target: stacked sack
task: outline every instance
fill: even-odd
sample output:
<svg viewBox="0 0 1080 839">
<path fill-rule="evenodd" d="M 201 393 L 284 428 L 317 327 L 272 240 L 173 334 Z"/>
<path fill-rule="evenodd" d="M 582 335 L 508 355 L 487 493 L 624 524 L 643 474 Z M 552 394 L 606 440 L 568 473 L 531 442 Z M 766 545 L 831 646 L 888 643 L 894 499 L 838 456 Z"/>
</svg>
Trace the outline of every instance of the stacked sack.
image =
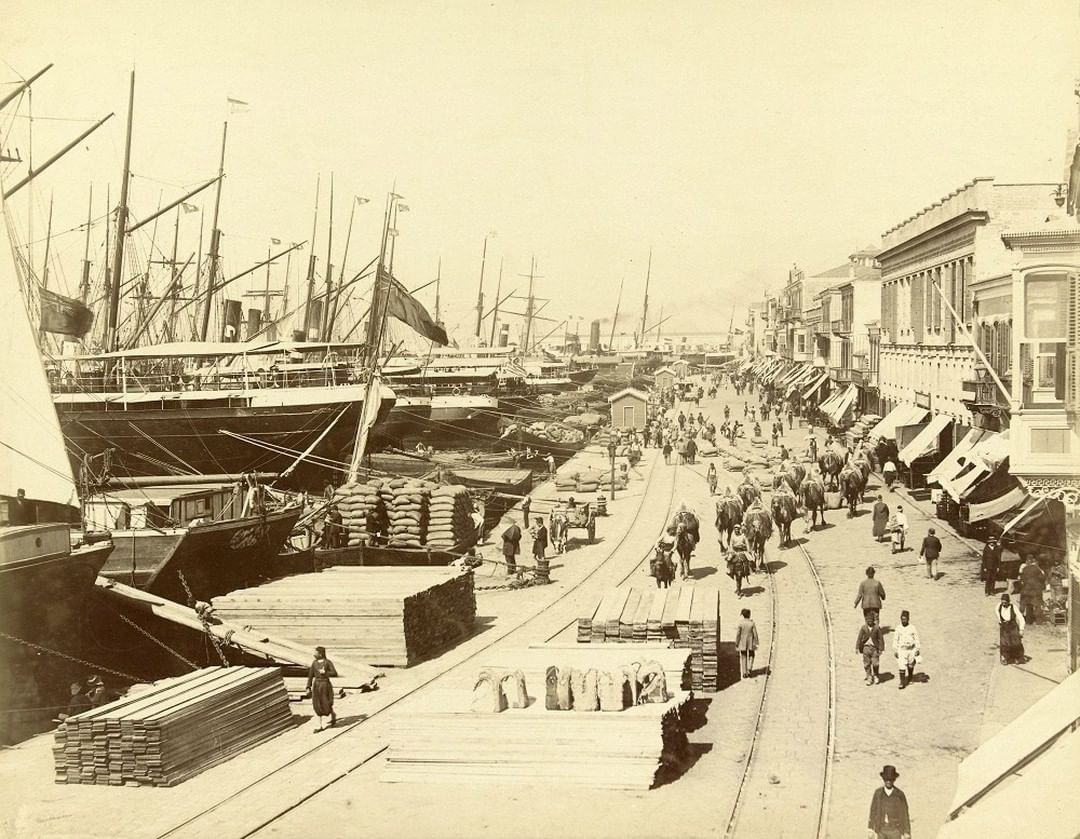
<svg viewBox="0 0 1080 839">
<path fill-rule="evenodd" d="M 600 477 L 598 486 L 599 490 L 605 494 L 609 492 L 612 486 L 612 478 L 609 471 Z M 614 486 L 616 490 L 625 490 L 628 485 L 628 479 L 626 473 L 622 472 L 617 472 L 614 479 Z"/>
<path fill-rule="evenodd" d="M 429 492 L 426 543 L 429 547 L 442 549 L 461 548 L 474 544 L 476 532 L 475 525 L 471 518 L 473 511 L 472 501 L 465 487 L 461 485 L 439 486 Z"/>
<path fill-rule="evenodd" d="M 562 493 L 573 492 L 577 490 L 577 482 L 579 473 L 575 472 L 573 473 L 557 473 L 554 481 L 557 492 Z"/>
<path fill-rule="evenodd" d="M 338 487 L 334 493 L 334 503 L 342 517 L 342 523 L 347 533 L 347 545 L 353 548 L 367 542 L 366 521 L 369 513 L 385 505 L 378 493 L 379 488 L 371 483 L 363 482 L 351 482 Z"/>
<path fill-rule="evenodd" d="M 419 547 L 426 542 L 429 522 L 429 495 L 431 483 L 400 478 L 389 481 L 388 488 L 391 500 L 387 510 L 390 521 L 390 544 L 407 547 Z"/>
<path fill-rule="evenodd" d="M 575 490 L 583 495 L 593 495 L 598 491 L 600 483 L 603 474 L 593 470 L 586 470 L 578 474 Z"/>
</svg>

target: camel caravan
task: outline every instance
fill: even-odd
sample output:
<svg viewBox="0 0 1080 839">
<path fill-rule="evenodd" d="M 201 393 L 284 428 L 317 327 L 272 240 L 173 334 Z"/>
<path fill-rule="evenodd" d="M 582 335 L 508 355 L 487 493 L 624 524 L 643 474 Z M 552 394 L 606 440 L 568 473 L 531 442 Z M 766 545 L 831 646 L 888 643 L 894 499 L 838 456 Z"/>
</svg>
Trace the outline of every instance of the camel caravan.
<svg viewBox="0 0 1080 839">
<path fill-rule="evenodd" d="M 715 501 L 715 521 L 720 549 L 726 560 L 727 572 L 734 582 L 737 593 L 742 597 L 745 585 L 753 572 L 770 572 L 764 547 L 775 530 L 782 550 L 793 545 L 792 524 L 805 516 L 805 533 L 809 534 L 826 524 L 826 510 L 846 507 L 848 518 L 857 515 L 857 506 L 862 502 L 873 467 L 870 453 L 861 446 L 850 452 L 833 445 L 826 447 L 819 457 L 808 465 L 792 459 L 782 461 L 772 474 L 767 486 L 772 493 L 766 502 L 762 483 L 748 471 L 744 471 L 742 481 L 734 488 L 727 486 Z"/>
</svg>

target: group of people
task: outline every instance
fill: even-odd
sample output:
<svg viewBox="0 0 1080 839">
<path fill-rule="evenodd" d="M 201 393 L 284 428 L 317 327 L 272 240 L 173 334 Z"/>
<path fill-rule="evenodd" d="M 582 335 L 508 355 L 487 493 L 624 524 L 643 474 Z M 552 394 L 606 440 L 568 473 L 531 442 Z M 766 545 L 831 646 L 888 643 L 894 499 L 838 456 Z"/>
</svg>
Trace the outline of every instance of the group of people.
<svg viewBox="0 0 1080 839">
<path fill-rule="evenodd" d="M 880 658 L 885 649 L 884 633 L 880 624 L 880 613 L 886 598 L 884 586 L 876 577 L 876 569 L 870 565 L 865 572 L 865 578 L 860 582 L 854 602 L 855 608 L 862 607 L 864 620 L 856 638 L 856 654 L 861 655 L 866 686 L 880 684 Z M 914 682 L 916 665 L 922 662 L 921 644 L 917 630 L 910 620 L 910 611 L 905 609 L 900 612 L 900 625 L 893 628 L 893 653 L 897 663 L 899 679 L 899 689 L 904 689 Z"/>
<path fill-rule="evenodd" d="M 84 682 L 71 682 L 70 687 L 70 698 L 65 711 L 59 714 L 57 719 L 62 722 L 70 718 L 108 703 L 112 698 L 101 677 L 95 673 L 86 678 Z"/>
</svg>

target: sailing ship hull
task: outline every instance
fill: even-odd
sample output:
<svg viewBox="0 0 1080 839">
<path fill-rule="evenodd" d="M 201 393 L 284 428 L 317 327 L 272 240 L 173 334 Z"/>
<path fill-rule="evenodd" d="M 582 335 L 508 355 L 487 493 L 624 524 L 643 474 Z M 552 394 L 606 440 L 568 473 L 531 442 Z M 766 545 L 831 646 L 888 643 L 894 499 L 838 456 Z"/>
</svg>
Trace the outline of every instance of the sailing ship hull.
<svg viewBox="0 0 1080 839">
<path fill-rule="evenodd" d="M 102 575 L 180 603 L 188 603 L 188 596 L 184 581 L 195 599 L 204 601 L 274 575 L 274 562 L 301 514 L 301 506 L 294 506 L 260 516 L 253 516 L 161 531 L 150 529 L 113 532 L 116 547 L 102 571 Z"/>
<path fill-rule="evenodd" d="M 586 384 L 592 381 L 596 376 L 598 372 L 598 367 L 576 369 L 568 371 L 567 375 L 570 380 L 578 386 Z"/>
<path fill-rule="evenodd" d="M 399 396 L 396 403 L 389 411 L 385 420 L 373 430 L 371 437 L 373 446 L 395 446 L 401 448 L 411 445 L 424 438 L 425 433 L 429 431 L 432 409 L 430 397 L 403 397 Z"/>
<path fill-rule="evenodd" d="M 457 442 L 481 446 L 497 437 L 497 430 L 500 417 L 498 396 L 492 395 L 465 394 L 447 394 L 432 396 L 430 421 L 423 442 L 437 447 Z"/>
<path fill-rule="evenodd" d="M 154 476 L 167 472 L 238 475 L 247 472 L 281 472 L 290 467 L 301 453 L 314 444 L 314 448 L 288 479 L 291 487 L 318 489 L 340 473 L 322 461 L 337 461 L 352 451 L 363 400 L 302 402 L 294 404 L 260 405 L 226 396 L 220 405 L 183 404 L 183 400 L 128 403 L 127 409 L 103 399 L 95 404 L 55 401 L 56 408 L 72 468 L 78 474 L 84 455 L 95 456 L 112 449 L 112 473 L 121 475 Z M 387 417 L 393 400 L 382 402 L 376 426 Z M 255 441 L 239 440 L 221 430 Z"/>
<path fill-rule="evenodd" d="M 69 698 L 68 683 L 85 678 L 87 668 L 63 656 L 83 657 L 84 610 L 98 574 L 113 547 L 110 541 L 71 551 L 68 525 L 39 525 L 3 529 L 0 533 L 0 631 L 5 635 L 0 640 L 0 743 L 13 743 L 47 726 L 54 716 L 65 709 Z"/>
</svg>

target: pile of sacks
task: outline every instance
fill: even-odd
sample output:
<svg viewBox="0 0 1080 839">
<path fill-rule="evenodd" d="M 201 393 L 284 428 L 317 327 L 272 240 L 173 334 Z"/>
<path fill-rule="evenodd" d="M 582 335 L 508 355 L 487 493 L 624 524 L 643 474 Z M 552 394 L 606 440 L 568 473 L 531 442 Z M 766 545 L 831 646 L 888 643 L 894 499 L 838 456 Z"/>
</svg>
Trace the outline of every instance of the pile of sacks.
<svg viewBox="0 0 1080 839">
<path fill-rule="evenodd" d="M 429 482 L 403 479 L 393 479 L 387 483 L 386 492 L 389 496 L 388 515 L 390 522 L 390 533 L 389 544 L 407 547 L 419 547 L 426 543 L 428 535 L 429 495 L 434 485 Z"/>
<path fill-rule="evenodd" d="M 555 481 L 556 490 L 561 494 L 571 494 L 580 496 L 586 499 L 601 490 L 608 491 L 612 484 L 612 477 L 609 469 L 597 470 L 591 468 L 586 470 L 569 474 L 560 474 Z M 621 468 L 616 473 L 614 481 L 615 489 L 620 490 L 625 489 L 628 484 L 627 473 Z"/>
<path fill-rule="evenodd" d="M 473 511 L 472 501 L 465 487 L 461 485 L 440 486 L 431 491 L 428 497 L 428 514 L 426 536 L 428 546 L 444 549 L 469 546 L 475 542 L 475 525 L 471 518 Z"/>
<path fill-rule="evenodd" d="M 365 482 L 348 483 L 334 490 L 334 502 L 342 516 L 342 524 L 347 530 L 347 545 L 354 548 L 369 541 L 366 525 L 368 514 L 374 512 L 378 519 L 390 521 L 388 545 L 400 547 L 418 547 L 427 546 L 442 549 L 458 546 L 471 546 L 475 540 L 475 525 L 471 518 L 474 511 L 471 498 L 463 485 L 442 486 L 430 481 L 403 478 L 389 479 L 375 478 Z"/>
<path fill-rule="evenodd" d="M 567 416 L 564 421 L 564 424 L 579 428 L 585 428 L 597 426 L 604 420 L 600 414 L 592 412 L 585 412 Z"/>
<path fill-rule="evenodd" d="M 584 441 L 584 435 L 580 430 L 555 423 L 547 423 L 537 421 L 528 426 L 526 430 L 531 434 L 554 443 L 578 443 Z"/>
<path fill-rule="evenodd" d="M 381 518 L 386 509 L 385 502 L 380 496 L 378 482 L 351 482 L 338 487 L 334 493 L 334 502 L 342 517 L 342 524 L 346 529 L 348 547 L 354 547 L 367 543 L 366 521 L 369 513 L 374 512 Z"/>
</svg>

